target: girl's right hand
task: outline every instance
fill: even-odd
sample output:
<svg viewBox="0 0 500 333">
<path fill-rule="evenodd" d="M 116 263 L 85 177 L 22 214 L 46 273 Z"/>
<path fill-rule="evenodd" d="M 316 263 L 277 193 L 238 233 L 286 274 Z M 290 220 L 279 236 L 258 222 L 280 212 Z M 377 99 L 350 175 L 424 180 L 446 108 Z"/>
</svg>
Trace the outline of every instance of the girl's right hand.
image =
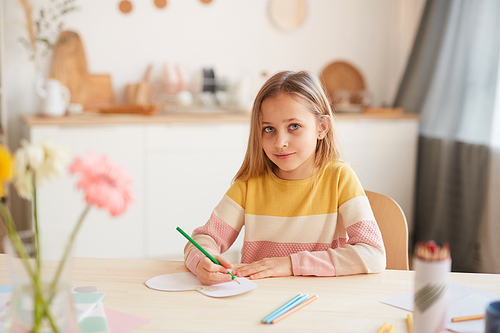
<svg viewBox="0 0 500 333">
<path fill-rule="evenodd" d="M 230 282 L 232 279 L 231 275 L 227 273 L 228 269 L 232 269 L 233 266 L 228 260 L 221 256 L 214 256 L 221 265 L 214 264 L 209 258 L 204 258 L 199 261 L 196 271 L 198 280 L 204 285 L 210 285 L 227 282 Z"/>
</svg>

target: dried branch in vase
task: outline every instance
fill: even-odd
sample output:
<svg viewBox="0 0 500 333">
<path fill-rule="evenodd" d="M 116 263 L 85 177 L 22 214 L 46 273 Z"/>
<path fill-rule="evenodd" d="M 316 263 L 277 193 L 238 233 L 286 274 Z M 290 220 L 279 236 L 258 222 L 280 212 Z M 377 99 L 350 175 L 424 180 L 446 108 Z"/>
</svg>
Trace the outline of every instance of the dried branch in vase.
<svg viewBox="0 0 500 333">
<path fill-rule="evenodd" d="M 76 0 L 51 0 L 48 4 L 40 6 L 36 11 L 38 14 L 34 18 L 33 9 L 30 0 L 19 0 L 23 8 L 26 19 L 26 24 L 27 38 L 21 37 L 20 42 L 27 48 L 30 53 L 31 59 L 35 61 L 37 68 L 41 59 L 38 57 L 45 58 L 54 47 L 58 37 L 64 27 L 64 16 L 80 9 L 76 5 Z"/>
</svg>

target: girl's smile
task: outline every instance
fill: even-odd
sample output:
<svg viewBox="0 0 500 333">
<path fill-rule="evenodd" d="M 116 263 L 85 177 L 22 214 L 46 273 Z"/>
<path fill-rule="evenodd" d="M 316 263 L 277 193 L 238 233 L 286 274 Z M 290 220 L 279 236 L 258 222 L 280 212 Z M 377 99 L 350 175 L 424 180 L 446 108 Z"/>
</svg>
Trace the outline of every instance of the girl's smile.
<svg viewBox="0 0 500 333">
<path fill-rule="evenodd" d="M 275 154 L 275 156 L 279 159 L 287 159 L 292 157 L 293 155 L 293 153 L 290 153 L 286 154 Z"/>
</svg>

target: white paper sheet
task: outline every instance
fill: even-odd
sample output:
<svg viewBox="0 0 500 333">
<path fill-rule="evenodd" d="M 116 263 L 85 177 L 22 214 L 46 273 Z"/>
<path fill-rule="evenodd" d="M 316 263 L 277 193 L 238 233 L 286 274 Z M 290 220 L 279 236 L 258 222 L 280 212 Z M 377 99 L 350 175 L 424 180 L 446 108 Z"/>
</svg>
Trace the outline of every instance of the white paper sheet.
<svg viewBox="0 0 500 333">
<path fill-rule="evenodd" d="M 151 289 L 165 291 L 182 291 L 195 290 L 207 296 L 214 297 L 225 297 L 237 295 L 253 290 L 258 286 L 254 283 L 246 278 L 238 277 L 239 284 L 233 281 L 209 286 L 202 285 L 194 274 L 188 272 L 184 273 L 178 273 L 162 275 L 154 277 L 146 281 L 146 285 Z"/>
<path fill-rule="evenodd" d="M 500 300 L 500 295 L 498 295 L 458 284 L 449 282 L 450 292 L 450 300 L 447 317 L 447 323 L 446 328 L 452 331 L 462 333 L 484 333 L 485 327 L 485 319 L 452 323 L 451 318 L 464 316 L 485 314 L 486 305 L 490 302 L 496 300 Z M 413 311 L 413 298 L 414 292 L 412 291 L 381 301 L 382 303 L 397 307 L 409 311 Z"/>
</svg>

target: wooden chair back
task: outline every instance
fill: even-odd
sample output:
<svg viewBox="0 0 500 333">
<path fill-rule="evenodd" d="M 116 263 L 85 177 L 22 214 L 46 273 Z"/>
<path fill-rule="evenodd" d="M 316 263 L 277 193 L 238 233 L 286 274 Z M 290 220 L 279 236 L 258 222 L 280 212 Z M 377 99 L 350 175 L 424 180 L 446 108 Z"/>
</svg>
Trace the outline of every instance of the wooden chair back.
<svg viewBox="0 0 500 333">
<path fill-rule="evenodd" d="M 409 270 L 408 244 L 408 229 L 405 214 L 397 202 L 388 196 L 375 192 L 369 191 L 365 191 L 382 235 L 386 251 L 387 269 L 404 270 Z"/>
</svg>

